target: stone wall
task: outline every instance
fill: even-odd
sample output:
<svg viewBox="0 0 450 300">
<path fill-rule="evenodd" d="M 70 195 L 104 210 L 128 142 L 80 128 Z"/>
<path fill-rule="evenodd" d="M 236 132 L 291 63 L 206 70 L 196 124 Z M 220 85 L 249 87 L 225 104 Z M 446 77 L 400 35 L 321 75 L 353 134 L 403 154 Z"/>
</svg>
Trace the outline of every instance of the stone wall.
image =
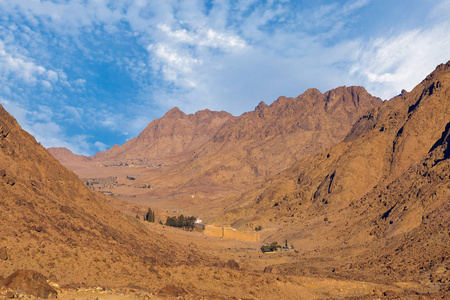
<svg viewBox="0 0 450 300">
<path fill-rule="evenodd" d="M 204 234 L 208 236 L 219 237 L 219 238 L 223 237 L 223 228 L 222 226 L 214 225 L 206 225 L 205 227 Z"/>
<path fill-rule="evenodd" d="M 230 227 L 224 227 L 224 233 L 223 237 L 227 239 L 233 239 L 242 241 L 246 241 L 259 242 L 260 238 L 258 233 L 252 233 L 242 232 Z"/>
<path fill-rule="evenodd" d="M 260 241 L 260 237 L 258 233 L 252 233 L 242 232 L 235 229 L 231 227 L 227 227 L 216 225 L 205 225 L 201 224 L 204 226 L 195 226 L 195 230 L 200 232 L 203 230 L 204 234 L 207 236 L 217 237 L 221 238 L 238 240 L 243 241 L 258 242 Z"/>
</svg>

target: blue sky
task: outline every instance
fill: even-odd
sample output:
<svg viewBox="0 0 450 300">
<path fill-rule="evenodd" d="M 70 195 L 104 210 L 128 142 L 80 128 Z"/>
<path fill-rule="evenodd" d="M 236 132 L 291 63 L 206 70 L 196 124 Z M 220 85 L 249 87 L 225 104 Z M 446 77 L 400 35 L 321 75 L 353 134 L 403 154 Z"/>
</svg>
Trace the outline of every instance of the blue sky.
<svg viewBox="0 0 450 300">
<path fill-rule="evenodd" d="M 361 85 L 374 95 L 388 100 L 403 89 L 410 90 L 439 64 L 450 61 L 450 0 L 358 0 L 336 1 L 312 0 L 297 1 L 213 0 L 206 1 L 186 0 L 145 1 L 139 0 L 112 1 L 108 0 L 0 0 L 0 102 L 18 121 L 20 125 L 46 147 L 64 146 L 79 154 L 91 155 L 134 137 L 151 121 L 176 105 L 187 114 L 203 109 L 224 110 L 236 115 L 253 109 L 261 100 L 269 104 L 281 95 L 295 97 L 313 86 L 323 92 L 342 85 Z"/>
</svg>

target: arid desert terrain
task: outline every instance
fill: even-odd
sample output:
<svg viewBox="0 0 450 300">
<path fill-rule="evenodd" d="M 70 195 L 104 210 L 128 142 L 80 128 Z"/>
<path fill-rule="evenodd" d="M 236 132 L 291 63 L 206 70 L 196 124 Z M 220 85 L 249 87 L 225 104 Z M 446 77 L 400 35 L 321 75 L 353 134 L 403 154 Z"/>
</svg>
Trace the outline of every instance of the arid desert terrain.
<svg viewBox="0 0 450 300">
<path fill-rule="evenodd" d="M 153 121 L 135 138 L 90 157 L 75 154 L 64 148 L 45 148 L 19 126 L 13 116 L 0 107 L 0 298 L 118 299 L 449 299 L 450 292 L 450 62 L 440 65 L 410 92 L 405 91 L 386 102 L 371 95 L 362 87 L 339 87 L 324 93 L 312 88 L 295 98 L 280 97 L 269 106 L 262 102 L 253 110 L 236 117 L 228 113 L 205 110 L 188 115 L 174 107 L 161 118 Z M 203 224 L 216 225 L 222 237 L 214 236 L 207 230 L 184 230 L 166 225 L 167 219 L 182 216 L 199 218 Z M 277 251 L 263 253 L 262 246 L 281 245 Z M 154 214 L 154 223 L 144 220 L 149 208 Z M 233 233 L 229 239 L 225 237 L 226 229 Z M 259 236 L 254 241 L 246 236 Z"/>
</svg>

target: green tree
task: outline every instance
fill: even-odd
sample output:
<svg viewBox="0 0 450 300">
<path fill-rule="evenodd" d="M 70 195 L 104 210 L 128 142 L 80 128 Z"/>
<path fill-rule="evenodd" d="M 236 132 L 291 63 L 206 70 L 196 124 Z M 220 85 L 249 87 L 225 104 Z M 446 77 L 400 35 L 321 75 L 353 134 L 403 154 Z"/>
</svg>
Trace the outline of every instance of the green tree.
<svg viewBox="0 0 450 300">
<path fill-rule="evenodd" d="M 148 208 L 148 211 L 144 218 L 145 221 L 152 222 L 154 223 L 155 221 L 155 212 L 150 209 L 152 208 Z"/>
</svg>

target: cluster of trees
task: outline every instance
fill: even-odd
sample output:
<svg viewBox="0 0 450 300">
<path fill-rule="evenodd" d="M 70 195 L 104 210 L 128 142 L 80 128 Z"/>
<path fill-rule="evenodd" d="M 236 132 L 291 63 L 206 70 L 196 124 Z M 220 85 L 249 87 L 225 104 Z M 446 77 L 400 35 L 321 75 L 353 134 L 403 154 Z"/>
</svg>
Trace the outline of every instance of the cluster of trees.
<svg viewBox="0 0 450 300">
<path fill-rule="evenodd" d="M 281 249 L 281 245 L 277 245 L 279 244 L 276 242 L 274 242 L 268 245 L 265 245 L 261 246 L 261 250 L 263 253 L 266 252 L 272 252 L 277 251 L 280 247 Z"/>
<path fill-rule="evenodd" d="M 196 219 L 196 217 L 192 216 L 186 217 L 183 215 L 181 215 L 177 217 L 167 217 L 165 224 L 165 225 L 173 227 L 182 228 L 186 230 L 191 230 L 195 227 L 194 226 Z M 155 211 L 148 207 L 148 211 L 144 217 L 144 220 L 150 222 L 155 223 Z M 160 219 L 159 224 L 164 225 Z M 139 215 L 136 215 L 136 218 L 139 219 Z"/>
<path fill-rule="evenodd" d="M 261 251 L 264 253 L 265 252 L 274 252 L 278 250 L 279 249 L 293 249 L 293 248 L 292 244 L 291 247 L 288 247 L 288 243 L 286 239 L 285 242 L 284 248 L 275 241 L 268 245 L 264 245 L 261 247 Z"/>
<path fill-rule="evenodd" d="M 192 216 L 188 217 L 181 215 L 177 217 L 167 217 L 165 225 L 173 227 L 182 228 L 186 229 L 187 230 L 191 230 L 194 228 L 194 224 L 196 220 L 196 217 Z"/>
<path fill-rule="evenodd" d="M 154 224 L 155 220 L 155 212 L 150 209 L 152 208 L 148 208 L 148 212 L 147 213 L 144 217 L 144 220 L 149 222 L 153 222 Z"/>
</svg>

